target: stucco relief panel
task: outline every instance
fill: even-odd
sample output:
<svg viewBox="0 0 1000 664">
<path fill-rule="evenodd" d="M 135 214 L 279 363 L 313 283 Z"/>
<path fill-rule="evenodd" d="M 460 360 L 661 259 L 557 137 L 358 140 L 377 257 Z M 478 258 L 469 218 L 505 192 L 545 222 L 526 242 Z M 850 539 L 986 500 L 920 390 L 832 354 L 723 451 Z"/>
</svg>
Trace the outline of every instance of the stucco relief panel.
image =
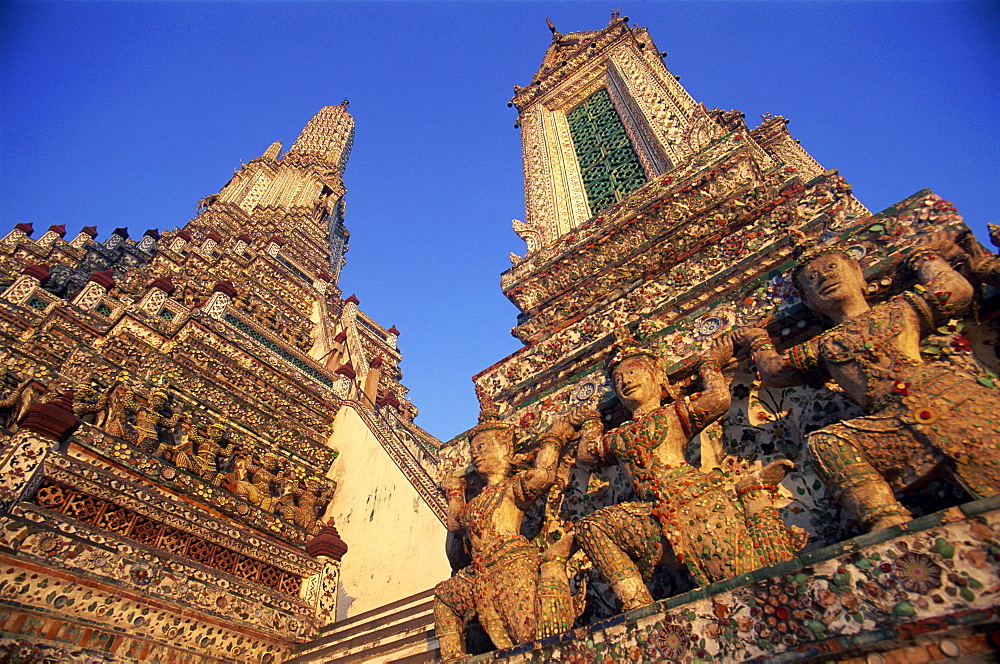
<svg viewBox="0 0 1000 664">
<path fill-rule="evenodd" d="M 526 222 L 529 226 L 545 229 L 552 217 L 553 209 L 548 161 L 545 147 L 543 119 L 544 109 L 538 106 L 521 114 L 521 119 L 525 188 Z"/>
<path fill-rule="evenodd" d="M 624 85 L 649 124 L 651 130 L 674 163 L 681 161 L 689 153 L 681 149 L 678 143 L 683 130 L 695 108 L 694 101 L 679 84 L 668 76 L 666 81 L 661 80 L 633 50 L 620 50 L 612 58 L 613 64 L 621 74 Z"/>
<path fill-rule="evenodd" d="M 547 112 L 543 114 L 544 136 L 546 147 L 546 155 L 549 161 L 548 171 L 550 179 L 549 185 L 553 200 L 554 217 L 547 223 L 547 242 L 553 241 L 568 229 L 572 227 L 570 196 L 567 185 L 566 175 L 557 127 L 555 113 Z"/>
<path fill-rule="evenodd" d="M 576 153 L 565 112 L 555 112 L 553 116 L 555 128 L 560 148 L 560 163 L 563 176 L 564 186 L 569 198 L 569 218 L 567 227 L 558 229 L 560 235 L 579 226 L 589 218 L 591 214 Z"/>
</svg>

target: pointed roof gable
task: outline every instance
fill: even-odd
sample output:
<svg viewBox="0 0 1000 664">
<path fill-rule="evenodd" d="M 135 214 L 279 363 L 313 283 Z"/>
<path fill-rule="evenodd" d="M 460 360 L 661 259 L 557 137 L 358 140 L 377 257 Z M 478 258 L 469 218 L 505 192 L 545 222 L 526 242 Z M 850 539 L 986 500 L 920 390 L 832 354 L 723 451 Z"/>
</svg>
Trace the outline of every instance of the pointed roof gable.
<svg viewBox="0 0 1000 664">
<path fill-rule="evenodd" d="M 628 17 L 618 17 L 613 15 L 609 24 L 601 30 L 582 31 L 574 32 L 564 35 L 560 33 L 550 24 L 550 28 L 553 32 L 553 38 L 534 77 L 528 86 L 515 85 L 513 105 L 519 105 L 517 98 L 522 92 L 542 82 L 555 71 L 568 64 L 570 60 L 584 52 L 608 32 L 624 32 L 632 30 L 627 25 Z"/>
<path fill-rule="evenodd" d="M 577 52 L 581 47 L 585 48 L 591 39 L 602 31 L 580 31 L 564 35 L 554 34 L 553 39 L 545 53 L 542 62 L 533 79 L 538 81 L 551 70 Z"/>
</svg>

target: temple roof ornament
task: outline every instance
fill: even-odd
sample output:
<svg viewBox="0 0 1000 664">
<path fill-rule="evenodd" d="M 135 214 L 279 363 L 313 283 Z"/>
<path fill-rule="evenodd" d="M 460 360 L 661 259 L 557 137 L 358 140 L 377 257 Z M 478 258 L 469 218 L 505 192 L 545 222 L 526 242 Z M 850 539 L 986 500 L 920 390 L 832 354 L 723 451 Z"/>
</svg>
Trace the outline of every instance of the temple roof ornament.
<svg viewBox="0 0 1000 664">
<path fill-rule="evenodd" d="M 331 517 L 327 523 L 313 539 L 306 543 L 305 548 L 309 555 L 315 557 L 325 557 L 338 562 L 342 560 L 343 556 L 347 552 L 348 546 L 341 538 L 332 518 Z"/>
<path fill-rule="evenodd" d="M 561 39 L 563 35 L 559 32 L 557 30 L 552 21 L 548 18 L 546 18 L 547 25 L 553 36 L 554 41 Z"/>
</svg>

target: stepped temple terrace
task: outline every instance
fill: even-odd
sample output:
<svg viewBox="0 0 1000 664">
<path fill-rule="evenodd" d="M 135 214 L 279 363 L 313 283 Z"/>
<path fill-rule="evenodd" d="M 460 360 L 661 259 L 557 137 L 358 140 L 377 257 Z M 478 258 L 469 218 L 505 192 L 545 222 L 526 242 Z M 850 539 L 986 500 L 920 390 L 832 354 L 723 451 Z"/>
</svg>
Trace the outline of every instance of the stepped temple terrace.
<svg viewBox="0 0 1000 664">
<path fill-rule="evenodd" d="M 955 206 L 929 189 L 901 192 L 898 204 L 873 213 L 842 173 L 817 161 L 776 114 L 751 123 L 739 110 L 710 109 L 687 93 L 648 31 L 615 12 L 602 29 L 562 33 L 550 21 L 551 41 L 539 66 L 512 95 L 523 154 L 525 211 L 512 229 L 526 246 L 500 278 L 502 292 L 519 310 L 512 332 L 522 347 L 471 377 L 481 415 L 446 442 L 421 429 L 402 374 L 398 328 L 363 312 L 364 295 L 340 288 L 349 238 L 344 174 L 356 133 L 348 101 L 319 109 L 287 150 L 276 141 L 170 230 L 86 226 L 78 233 L 36 220 L 8 224 L 0 250 L 0 662 L 372 662 L 993 662 L 1000 649 L 1000 258 L 975 238 Z"/>
</svg>

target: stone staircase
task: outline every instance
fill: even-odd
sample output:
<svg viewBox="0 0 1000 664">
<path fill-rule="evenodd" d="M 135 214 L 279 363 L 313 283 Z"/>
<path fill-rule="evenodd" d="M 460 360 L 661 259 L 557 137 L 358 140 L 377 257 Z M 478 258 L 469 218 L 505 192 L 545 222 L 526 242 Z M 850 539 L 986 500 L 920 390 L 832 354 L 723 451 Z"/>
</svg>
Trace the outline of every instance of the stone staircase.
<svg viewBox="0 0 1000 664">
<path fill-rule="evenodd" d="M 317 638 L 296 648 L 284 664 L 298 664 L 326 662 L 379 664 L 383 663 L 412 664 L 437 661 L 439 652 L 433 625 L 433 588 L 326 626 L 321 631 Z"/>
</svg>

